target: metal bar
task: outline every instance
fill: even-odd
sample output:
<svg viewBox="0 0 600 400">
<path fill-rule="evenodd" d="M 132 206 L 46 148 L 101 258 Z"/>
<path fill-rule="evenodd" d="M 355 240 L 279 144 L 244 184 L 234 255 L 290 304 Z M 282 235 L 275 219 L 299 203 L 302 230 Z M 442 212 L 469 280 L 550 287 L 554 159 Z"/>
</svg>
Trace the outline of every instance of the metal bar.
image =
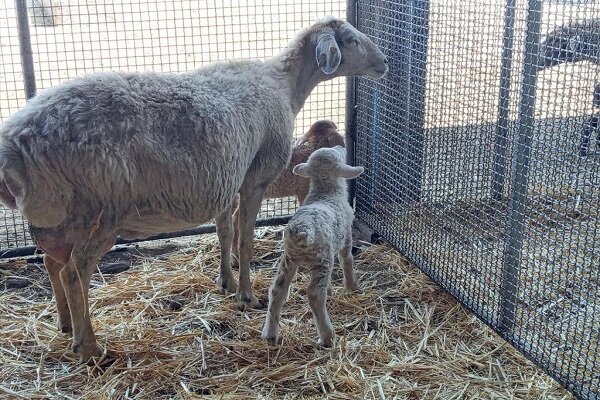
<svg viewBox="0 0 600 400">
<path fill-rule="evenodd" d="M 429 0 L 411 0 L 410 5 L 410 41 L 411 45 L 408 54 L 408 66 L 409 92 L 407 108 L 408 124 L 407 137 L 407 145 L 405 149 L 405 156 L 409 164 L 405 171 L 409 173 L 406 177 L 409 190 L 408 194 L 410 202 L 419 202 L 421 198 L 425 136 L 424 132 L 426 87 L 426 70 L 429 24 Z"/>
<path fill-rule="evenodd" d="M 507 146 L 509 130 L 509 117 L 511 77 L 512 69 L 514 34 L 514 27 L 516 12 L 516 0 L 507 0 L 504 21 L 503 46 L 498 111 L 498 117 L 493 155 L 491 191 L 491 198 L 495 200 L 499 200 L 503 197 L 506 174 L 507 160 Z"/>
<path fill-rule="evenodd" d="M 35 73 L 33 61 L 29 24 L 27 10 L 26 0 L 15 0 L 16 7 L 19 39 L 21 62 L 23 74 L 24 89 L 27 100 L 36 95 L 36 86 Z"/>
<path fill-rule="evenodd" d="M 345 111 L 345 133 L 346 155 L 346 161 L 348 165 L 355 165 L 355 152 L 356 130 L 356 104 L 355 77 L 346 77 L 346 90 L 345 94 L 346 98 Z M 355 27 L 357 27 L 357 0 L 347 0 L 346 20 Z M 355 194 L 355 179 L 348 182 L 348 198 L 351 205 L 354 206 Z"/>
<path fill-rule="evenodd" d="M 127 240 L 120 238 L 116 240 L 115 245 L 119 245 L 157 240 L 161 240 L 181 237 L 192 236 L 216 232 L 216 226 L 213 224 L 207 224 L 191 229 L 182 231 L 160 234 L 144 239 L 139 239 Z M 7 258 L 24 257 L 34 255 L 36 251 L 36 246 L 25 246 L 27 247 L 22 247 L 7 249 L 0 249 L 0 258 Z M 292 216 L 278 216 L 280 217 L 275 217 L 260 219 L 256 221 L 255 227 L 277 226 L 286 224 Z"/>
<path fill-rule="evenodd" d="M 505 249 L 502 270 L 502 279 L 500 307 L 500 320 L 499 329 L 504 334 L 509 335 L 512 330 L 514 323 L 517 298 L 525 222 L 525 210 L 527 202 L 527 189 L 529 173 L 529 165 L 533 130 L 537 76 L 537 59 L 539 48 L 541 13 L 541 2 L 537 0 L 528 0 L 528 6 L 524 61 L 522 73 L 521 95 L 519 104 L 517 142 L 512 164 L 511 179 L 511 191 L 507 221 L 508 227 L 505 239 Z"/>
</svg>

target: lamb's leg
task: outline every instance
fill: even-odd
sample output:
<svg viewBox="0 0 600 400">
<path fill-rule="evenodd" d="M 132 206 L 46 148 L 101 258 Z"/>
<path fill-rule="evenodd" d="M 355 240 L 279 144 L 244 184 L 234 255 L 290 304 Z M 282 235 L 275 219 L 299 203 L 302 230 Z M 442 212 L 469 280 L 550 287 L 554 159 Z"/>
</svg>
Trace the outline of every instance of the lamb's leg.
<svg viewBox="0 0 600 400">
<path fill-rule="evenodd" d="M 354 262 L 352 252 L 352 244 L 351 231 L 342 249 L 338 254 L 341 266 L 342 266 L 344 277 L 344 286 L 346 290 L 356 291 L 359 290 L 359 286 L 357 284 L 354 272 Z"/>
<path fill-rule="evenodd" d="M 58 317 L 58 327 L 61 332 L 68 334 L 72 334 L 72 322 L 66 295 L 60 276 L 60 272 L 65 265 L 56 261 L 46 254 L 44 256 L 44 265 L 48 273 L 52 289 L 55 297 Z"/>
<path fill-rule="evenodd" d="M 327 292 L 330 284 L 330 280 L 333 262 L 333 254 L 332 256 L 322 260 L 318 263 L 311 266 L 311 281 L 308 288 L 307 293 L 309 304 L 312 311 L 314 320 L 316 324 L 319 336 L 318 345 L 330 348 L 333 344 L 334 334 L 334 330 L 326 308 Z"/>
<path fill-rule="evenodd" d="M 73 351 L 80 354 L 80 362 L 88 362 L 94 357 L 102 355 L 102 350 L 97 344 L 89 312 L 88 295 L 91 277 L 101 256 L 105 254 L 114 242 L 114 237 L 109 240 L 104 239 L 100 242 L 81 244 L 74 248 L 68 261 L 60 272 L 60 279 L 64 288 L 70 311 L 73 328 Z"/>
<path fill-rule="evenodd" d="M 233 276 L 231 268 L 231 252 L 233 240 L 233 233 L 232 218 L 230 209 L 228 209 L 216 218 L 217 235 L 220 243 L 220 272 L 217 281 L 217 285 L 224 295 L 227 292 L 234 293 L 237 289 L 237 285 Z"/>
<path fill-rule="evenodd" d="M 297 271 L 297 267 L 284 253 L 280 258 L 278 264 L 278 270 L 269 292 L 269 302 L 266 320 L 262 332 L 262 338 L 273 344 L 277 344 L 279 325 L 283 304 L 288 294 L 289 288 L 291 283 L 294 278 Z"/>
<path fill-rule="evenodd" d="M 242 304 L 242 306 L 249 306 L 253 308 L 262 308 L 263 306 L 253 294 L 250 279 L 250 264 L 253 252 L 254 228 L 266 185 L 265 186 L 257 185 L 241 192 L 240 203 L 240 233 L 239 249 L 240 253 L 239 276 L 239 284 L 236 297 Z"/>
</svg>

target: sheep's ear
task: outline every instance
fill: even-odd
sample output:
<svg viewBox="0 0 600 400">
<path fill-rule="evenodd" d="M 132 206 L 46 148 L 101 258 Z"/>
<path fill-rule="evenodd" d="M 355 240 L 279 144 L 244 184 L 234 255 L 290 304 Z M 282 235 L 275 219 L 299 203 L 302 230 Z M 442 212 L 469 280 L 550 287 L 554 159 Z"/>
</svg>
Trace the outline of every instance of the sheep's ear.
<svg viewBox="0 0 600 400">
<path fill-rule="evenodd" d="M 341 52 L 333 34 L 323 34 L 318 38 L 315 50 L 315 56 L 318 65 L 325 74 L 330 75 L 334 73 L 338 68 L 341 62 Z"/>
<path fill-rule="evenodd" d="M 301 164 L 297 164 L 293 169 L 293 173 L 300 176 L 307 178 L 309 178 L 310 177 L 308 173 L 308 164 L 306 163 L 299 163 Z"/>
<path fill-rule="evenodd" d="M 357 177 L 361 175 L 364 171 L 364 167 L 360 166 L 356 167 L 349 166 L 347 165 L 343 165 L 338 168 L 338 175 L 346 179 L 352 179 Z"/>
</svg>

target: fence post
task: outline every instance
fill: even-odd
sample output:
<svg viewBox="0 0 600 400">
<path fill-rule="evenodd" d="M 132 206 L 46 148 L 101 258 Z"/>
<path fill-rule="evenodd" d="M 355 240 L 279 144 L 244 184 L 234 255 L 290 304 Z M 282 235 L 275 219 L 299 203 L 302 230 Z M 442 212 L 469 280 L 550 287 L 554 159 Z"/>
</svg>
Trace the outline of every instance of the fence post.
<svg viewBox="0 0 600 400">
<path fill-rule="evenodd" d="M 427 54 L 429 34 L 429 0 L 411 0 L 409 13 L 411 30 L 410 35 L 411 48 L 408 53 L 408 63 L 409 93 L 406 116 L 408 116 L 407 143 L 405 150 L 405 156 L 407 161 L 406 176 L 406 182 L 413 191 L 408 193 L 408 201 L 417 202 L 421 201 L 422 190 L 423 166 L 425 131 L 426 92 Z"/>
<path fill-rule="evenodd" d="M 497 123 L 492 166 L 491 198 L 495 200 L 499 200 L 503 197 L 507 163 L 507 145 L 509 129 L 509 117 L 511 77 L 512 69 L 514 34 L 514 28 L 516 8 L 516 0 L 507 0 L 505 14 L 503 40 L 502 63 L 501 69 L 499 99 L 498 114 L 498 123 Z"/>
<path fill-rule="evenodd" d="M 355 165 L 355 152 L 356 130 L 356 102 L 355 77 L 346 77 L 346 88 L 345 95 L 346 99 L 345 112 L 345 133 L 346 155 L 346 161 L 348 165 Z M 357 4 L 356 0 L 347 0 L 346 20 L 355 27 L 357 27 Z M 349 180 L 349 201 L 352 207 L 354 206 L 355 194 L 355 180 Z"/>
<path fill-rule="evenodd" d="M 31 43 L 27 7 L 26 0 L 15 0 L 17 16 L 17 23 L 19 38 L 21 62 L 23 74 L 24 87 L 26 98 L 29 99 L 33 97 L 36 93 L 36 85 Z"/>
<path fill-rule="evenodd" d="M 505 250 L 503 258 L 499 330 L 507 335 L 512 331 L 514 323 L 520 272 L 527 201 L 529 167 L 534 118 L 537 77 L 537 60 L 539 49 L 541 10 L 541 0 L 528 0 L 528 6 L 524 61 L 522 72 L 521 94 L 519 104 L 517 141 L 513 159 L 511 174 L 511 191 L 507 221 L 507 230 L 505 238 Z"/>
</svg>

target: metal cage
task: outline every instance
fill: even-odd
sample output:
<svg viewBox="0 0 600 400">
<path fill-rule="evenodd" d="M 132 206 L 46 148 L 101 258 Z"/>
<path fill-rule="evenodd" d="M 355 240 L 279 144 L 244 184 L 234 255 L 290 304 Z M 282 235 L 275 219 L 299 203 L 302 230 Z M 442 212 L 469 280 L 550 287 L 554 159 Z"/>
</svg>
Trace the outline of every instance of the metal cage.
<svg viewBox="0 0 600 400">
<path fill-rule="evenodd" d="M 274 1 L 258 4 L 237 1 L 133 0 L 94 1 L 68 0 L 17 0 L 0 5 L 0 121 L 19 108 L 35 93 L 72 77 L 98 70 L 150 70 L 178 72 L 230 57 L 263 58 L 282 48 L 297 30 L 325 14 L 344 15 L 378 44 L 390 59 L 390 73 L 378 82 L 367 78 L 339 79 L 320 85 L 308 100 L 296 123 L 299 136 L 318 118 L 333 119 L 346 134 L 349 162 L 366 167 L 366 173 L 350 186 L 357 218 L 411 258 L 416 264 L 503 337 L 580 398 L 593 399 L 600 395 L 600 301 L 599 281 L 600 275 L 600 4 L 593 0 L 464 0 Z M 24 220 L 16 213 L 0 209 L 0 255 L 7 256 L 30 254 L 33 250 Z M 282 224 L 295 209 L 293 198 L 265 202 L 259 225 Z M 193 230 L 166 235 L 170 237 L 215 231 L 211 224 Z"/>
<path fill-rule="evenodd" d="M 354 163 L 366 166 L 366 172 L 355 184 L 356 216 L 413 260 L 423 270 L 517 348 L 580 398 L 596 398 L 600 392 L 600 288 L 600 154 L 598 121 L 600 113 L 600 3 L 592 1 L 492 0 L 375 0 L 357 3 L 354 22 L 390 55 L 390 72 L 384 80 L 354 79 L 355 110 L 352 135 L 355 142 Z"/>
</svg>

